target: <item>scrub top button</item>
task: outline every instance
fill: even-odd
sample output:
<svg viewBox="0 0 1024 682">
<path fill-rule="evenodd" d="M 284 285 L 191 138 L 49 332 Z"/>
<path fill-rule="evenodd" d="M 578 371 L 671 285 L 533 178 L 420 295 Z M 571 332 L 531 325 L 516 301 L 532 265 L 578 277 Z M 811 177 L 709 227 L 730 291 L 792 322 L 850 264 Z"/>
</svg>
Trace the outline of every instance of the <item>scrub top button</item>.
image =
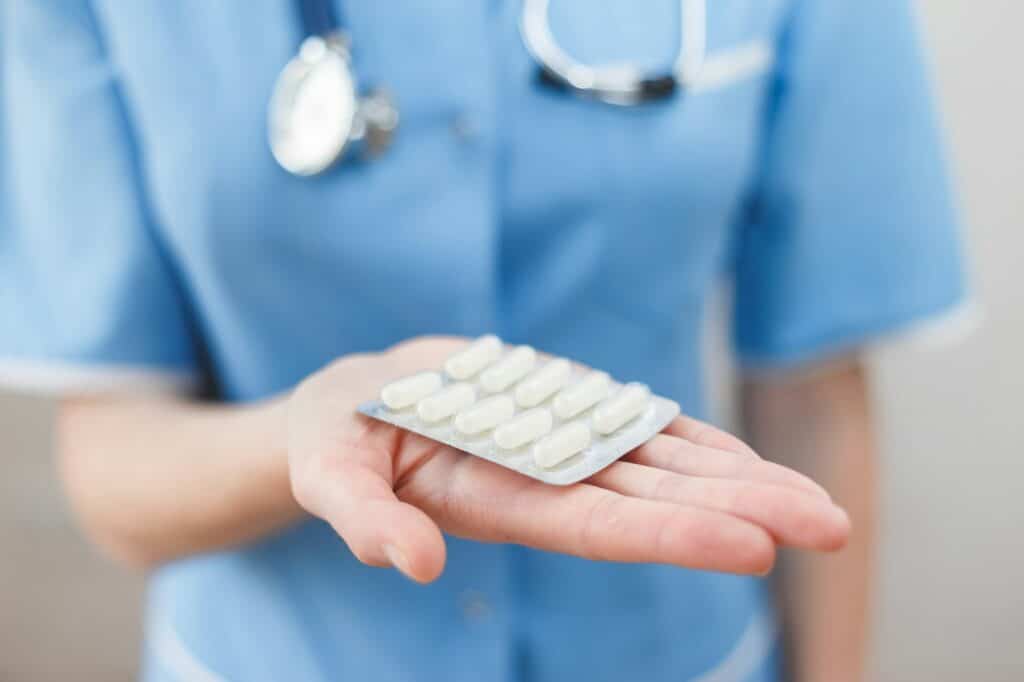
<svg viewBox="0 0 1024 682">
<path fill-rule="evenodd" d="M 464 618 L 468 621 L 473 622 L 479 622 L 486 619 L 491 613 L 491 606 L 485 595 L 480 591 L 472 589 L 464 590 L 459 596 L 458 602 Z"/>
</svg>

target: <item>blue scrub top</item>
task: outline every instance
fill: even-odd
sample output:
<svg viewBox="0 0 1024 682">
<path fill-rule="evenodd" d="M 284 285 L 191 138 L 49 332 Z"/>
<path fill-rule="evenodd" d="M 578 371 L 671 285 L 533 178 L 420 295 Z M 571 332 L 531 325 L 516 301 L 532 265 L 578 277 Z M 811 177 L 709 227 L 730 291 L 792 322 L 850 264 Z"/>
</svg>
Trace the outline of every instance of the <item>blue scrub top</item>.
<svg viewBox="0 0 1024 682">
<path fill-rule="evenodd" d="M 679 400 L 689 414 L 702 415 L 700 337 L 708 294 L 724 272 L 734 282 L 734 348 L 745 367 L 789 366 L 837 353 L 958 303 L 964 290 L 947 178 L 914 29 L 904 0 L 727 0 L 709 3 L 710 62 L 693 93 L 634 109 L 605 106 L 541 88 L 516 30 L 521 5 L 514 1 L 346 2 L 359 77 L 390 88 L 402 110 L 395 146 L 373 163 L 348 163 L 319 178 L 296 179 L 276 166 L 266 144 L 265 112 L 273 81 L 302 38 L 292 2 L 39 0 L 3 3 L 0 238 L 0 379 L 66 388 L 205 381 L 229 401 L 254 400 L 286 389 L 333 358 L 427 333 L 488 333 L 580 359 Z M 392 571 L 363 567 L 323 523 L 310 522 L 258 545 L 176 562 L 157 571 L 151 583 L 143 677 L 147 680 L 776 680 L 775 630 L 763 581 L 669 567 L 590 562 L 520 548 L 451 540 L 448 567 L 438 583 L 421 588 Z M 556 0 L 551 23 L 565 50 L 586 61 L 637 60 L 657 68 L 675 57 L 677 2 Z"/>
</svg>

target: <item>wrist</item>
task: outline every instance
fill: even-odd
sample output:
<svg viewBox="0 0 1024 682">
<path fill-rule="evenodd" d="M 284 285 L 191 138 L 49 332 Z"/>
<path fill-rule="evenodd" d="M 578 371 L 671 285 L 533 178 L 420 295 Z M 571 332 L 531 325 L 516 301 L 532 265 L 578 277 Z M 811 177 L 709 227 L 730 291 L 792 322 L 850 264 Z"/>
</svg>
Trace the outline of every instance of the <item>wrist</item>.
<svg viewBox="0 0 1024 682">
<path fill-rule="evenodd" d="M 266 501 L 270 509 L 270 518 L 275 526 L 283 527 L 304 518 L 306 514 L 293 496 L 288 459 L 288 433 L 287 404 L 288 398 L 287 394 L 253 405 L 247 410 L 250 423 L 245 427 L 253 434 L 259 474 L 267 483 L 263 488 L 267 493 Z"/>
</svg>

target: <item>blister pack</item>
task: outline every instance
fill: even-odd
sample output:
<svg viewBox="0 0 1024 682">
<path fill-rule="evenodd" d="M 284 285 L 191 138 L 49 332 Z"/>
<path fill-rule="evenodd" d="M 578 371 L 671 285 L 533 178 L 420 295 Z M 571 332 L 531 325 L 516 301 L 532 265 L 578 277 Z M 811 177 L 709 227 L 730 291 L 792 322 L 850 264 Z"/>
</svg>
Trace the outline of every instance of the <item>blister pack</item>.
<svg viewBox="0 0 1024 682">
<path fill-rule="evenodd" d="M 424 371 L 392 382 L 382 388 L 378 399 L 359 405 L 360 413 L 408 430 L 550 484 L 569 485 L 599 472 L 664 429 L 681 412 L 678 403 L 655 395 L 642 383 L 618 383 L 605 372 L 589 368 L 564 358 L 541 355 L 529 346 L 506 346 L 495 335 L 480 337 L 446 360 L 442 368 Z"/>
</svg>

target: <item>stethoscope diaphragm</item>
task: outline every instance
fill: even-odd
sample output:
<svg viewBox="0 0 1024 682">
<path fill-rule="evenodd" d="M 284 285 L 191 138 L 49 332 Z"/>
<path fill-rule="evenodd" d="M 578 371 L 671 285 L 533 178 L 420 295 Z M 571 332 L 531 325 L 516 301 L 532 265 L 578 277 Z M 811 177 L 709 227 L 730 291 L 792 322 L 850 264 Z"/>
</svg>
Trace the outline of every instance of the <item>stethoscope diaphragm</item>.
<svg viewBox="0 0 1024 682">
<path fill-rule="evenodd" d="M 330 168 L 343 157 L 378 154 L 389 146 L 399 121 L 398 110 L 387 92 L 376 90 L 361 94 L 353 68 L 349 44 L 338 20 L 332 0 L 295 0 L 307 36 L 295 57 L 284 67 L 273 89 L 268 114 L 268 139 L 273 156 L 284 169 L 298 176 L 316 175 Z M 646 73 L 634 65 L 592 66 L 575 60 L 561 48 L 552 33 L 548 15 L 550 0 L 524 0 L 520 30 L 527 50 L 537 62 L 543 82 L 576 95 L 618 105 L 635 105 L 667 98 L 697 81 L 705 61 L 707 31 L 706 0 L 680 0 L 680 47 L 672 68 L 663 73 Z"/>
<path fill-rule="evenodd" d="M 383 151 L 389 144 L 398 123 L 398 112 L 387 93 L 375 91 L 360 97 L 347 46 L 341 38 L 310 36 L 303 43 L 297 55 L 284 68 L 275 85 L 269 106 L 268 131 L 270 147 L 274 157 L 283 168 L 296 175 L 309 176 L 323 172 L 347 155 L 374 154 Z"/>
</svg>

